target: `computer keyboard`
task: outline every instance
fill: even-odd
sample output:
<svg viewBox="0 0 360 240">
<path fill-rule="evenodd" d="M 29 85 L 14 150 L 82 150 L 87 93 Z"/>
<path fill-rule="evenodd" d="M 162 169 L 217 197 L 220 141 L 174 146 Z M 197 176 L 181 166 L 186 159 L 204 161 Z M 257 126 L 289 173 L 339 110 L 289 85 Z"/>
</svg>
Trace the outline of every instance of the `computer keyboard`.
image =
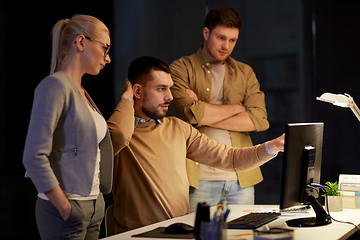
<svg viewBox="0 0 360 240">
<path fill-rule="evenodd" d="M 254 212 L 240 217 L 229 222 L 228 223 L 228 229 L 255 229 L 272 221 L 278 218 L 281 214 L 278 212 Z"/>
</svg>

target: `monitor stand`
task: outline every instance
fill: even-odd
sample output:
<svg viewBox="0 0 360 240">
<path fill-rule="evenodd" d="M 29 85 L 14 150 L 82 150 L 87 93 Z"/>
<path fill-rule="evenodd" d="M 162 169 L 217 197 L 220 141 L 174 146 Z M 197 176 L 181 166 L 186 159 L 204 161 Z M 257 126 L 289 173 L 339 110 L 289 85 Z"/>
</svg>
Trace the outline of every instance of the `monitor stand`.
<svg viewBox="0 0 360 240">
<path fill-rule="evenodd" d="M 316 198 L 310 195 L 308 198 L 308 200 L 311 204 L 316 214 L 316 217 L 302 218 L 294 219 L 286 221 L 287 225 L 291 227 L 311 227 L 327 225 L 331 223 L 332 222 L 331 218 L 326 212 Z"/>
</svg>

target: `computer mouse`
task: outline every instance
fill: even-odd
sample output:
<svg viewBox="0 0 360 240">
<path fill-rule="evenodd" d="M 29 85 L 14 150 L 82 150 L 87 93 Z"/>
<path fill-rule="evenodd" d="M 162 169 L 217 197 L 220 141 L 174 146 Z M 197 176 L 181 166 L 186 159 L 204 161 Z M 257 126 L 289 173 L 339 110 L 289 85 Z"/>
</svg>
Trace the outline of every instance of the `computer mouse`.
<svg viewBox="0 0 360 240">
<path fill-rule="evenodd" d="M 194 228 L 193 227 L 193 226 L 183 223 L 173 223 L 165 228 L 165 233 L 174 234 L 181 234 L 192 233 Z"/>
</svg>

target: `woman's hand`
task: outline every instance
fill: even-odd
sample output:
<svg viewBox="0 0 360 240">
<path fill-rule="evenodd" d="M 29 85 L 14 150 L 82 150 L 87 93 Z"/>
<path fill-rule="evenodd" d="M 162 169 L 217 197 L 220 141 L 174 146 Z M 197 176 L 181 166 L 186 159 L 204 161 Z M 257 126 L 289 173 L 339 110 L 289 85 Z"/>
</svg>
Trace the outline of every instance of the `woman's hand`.
<svg viewBox="0 0 360 240">
<path fill-rule="evenodd" d="M 68 220 L 69 217 L 71 212 L 71 205 L 69 201 L 64 193 L 60 187 L 61 186 L 58 186 L 53 189 L 47 192 L 45 192 L 45 194 L 53 205 L 56 207 L 60 214 L 60 215 L 64 221 Z"/>
</svg>

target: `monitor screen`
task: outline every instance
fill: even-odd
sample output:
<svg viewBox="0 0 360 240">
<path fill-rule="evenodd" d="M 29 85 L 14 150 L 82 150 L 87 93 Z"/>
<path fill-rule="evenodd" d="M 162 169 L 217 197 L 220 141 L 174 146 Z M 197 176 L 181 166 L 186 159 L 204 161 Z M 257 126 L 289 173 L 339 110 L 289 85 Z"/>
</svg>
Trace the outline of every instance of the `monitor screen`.
<svg viewBox="0 0 360 240">
<path fill-rule="evenodd" d="M 324 125 L 323 123 L 291 123 L 286 125 L 285 132 L 285 145 L 283 165 L 280 204 L 280 209 L 283 209 L 306 203 L 307 201 L 308 194 L 316 194 L 317 191 L 309 192 L 306 186 L 310 183 L 320 183 L 321 160 L 322 156 L 323 131 Z M 318 197 L 317 194 L 313 197 Z"/>
</svg>

